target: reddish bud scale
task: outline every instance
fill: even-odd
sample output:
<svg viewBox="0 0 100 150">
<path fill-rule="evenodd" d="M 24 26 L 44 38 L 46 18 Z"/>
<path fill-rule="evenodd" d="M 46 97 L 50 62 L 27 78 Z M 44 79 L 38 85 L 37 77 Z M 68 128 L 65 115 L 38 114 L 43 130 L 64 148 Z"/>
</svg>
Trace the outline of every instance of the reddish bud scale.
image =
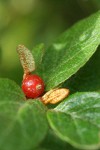
<svg viewBox="0 0 100 150">
<path fill-rule="evenodd" d="M 22 89 L 27 98 L 36 98 L 42 95 L 44 91 L 44 83 L 42 79 L 37 75 L 33 74 L 35 75 L 29 74 L 31 75 L 26 75 L 22 82 Z"/>
</svg>

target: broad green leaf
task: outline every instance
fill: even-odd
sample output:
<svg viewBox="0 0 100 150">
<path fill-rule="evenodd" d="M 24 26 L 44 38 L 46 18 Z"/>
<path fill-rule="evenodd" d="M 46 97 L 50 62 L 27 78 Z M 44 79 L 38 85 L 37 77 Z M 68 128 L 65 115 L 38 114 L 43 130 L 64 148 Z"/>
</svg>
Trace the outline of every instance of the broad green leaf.
<svg viewBox="0 0 100 150">
<path fill-rule="evenodd" d="M 64 141 L 60 140 L 54 133 L 54 132 L 50 130 L 47 134 L 47 135 L 43 142 L 41 143 L 39 148 L 35 149 L 36 150 L 43 150 L 41 149 L 50 150 L 62 150 L 60 149 L 64 150 L 68 150 L 66 149 L 71 150 L 77 150 Z"/>
<path fill-rule="evenodd" d="M 100 106 L 100 93 L 92 92 L 86 92 L 81 93 L 77 93 L 71 96 L 63 102 L 58 105 L 54 110 L 49 110 L 47 114 L 48 120 L 49 122 L 51 127 L 59 137 L 60 138 L 65 141 L 69 142 L 69 143 L 77 148 L 84 149 L 91 149 L 89 150 L 100 148 Z"/>
<path fill-rule="evenodd" d="M 79 91 L 100 91 L 100 46 L 94 55 L 93 55 L 87 64 L 74 75 L 64 83 L 63 88 L 64 86 L 69 88 L 70 90 L 74 92 Z"/>
<path fill-rule="evenodd" d="M 35 46 L 32 51 L 33 56 L 35 61 L 36 69 L 39 67 L 42 61 L 43 56 L 44 52 L 44 44 L 42 43 L 40 44 Z"/>
<path fill-rule="evenodd" d="M 33 100 L 35 101 L 30 100 L 22 103 L 9 101 L 1 101 L 0 104 L 0 149 L 3 150 L 29 150 L 37 146 L 44 138 L 46 134 L 48 127 L 46 119 L 45 110 L 46 110 L 44 105 L 38 100 Z"/>
<path fill-rule="evenodd" d="M 0 101 L 22 101 L 26 99 L 21 89 L 20 88 L 15 82 L 8 79 L 0 78 Z"/>
<path fill-rule="evenodd" d="M 42 69 L 43 73 L 43 77 L 45 81 L 46 85 L 46 89 L 48 90 L 52 88 L 57 86 L 63 82 L 78 71 L 89 59 L 93 54 L 96 50 L 98 46 L 100 43 L 100 11 L 83 20 L 79 22 L 72 27 L 60 36 L 61 37 L 57 39 L 54 44 L 53 44 L 47 49 L 45 54 L 43 58 Z"/>
</svg>

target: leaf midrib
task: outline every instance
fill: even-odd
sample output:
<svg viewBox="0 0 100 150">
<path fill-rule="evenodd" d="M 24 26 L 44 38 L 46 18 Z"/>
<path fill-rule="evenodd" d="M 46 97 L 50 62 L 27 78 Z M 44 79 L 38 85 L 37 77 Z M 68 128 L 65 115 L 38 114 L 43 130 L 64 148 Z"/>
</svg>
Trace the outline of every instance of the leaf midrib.
<svg viewBox="0 0 100 150">
<path fill-rule="evenodd" d="M 61 67 L 67 63 L 72 59 L 74 59 L 76 55 L 77 55 L 83 51 L 84 51 L 84 48 L 83 49 L 77 52 L 76 53 L 73 57 L 69 58 L 67 61 L 63 61 L 63 64 L 62 62 L 60 66 Z M 56 79 L 56 77 L 61 75 L 63 73 L 67 71 L 65 70 L 62 72 L 56 73 L 58 74 L 52 77 L 53 78 L 48 79 L 47 84 L 49 84 L 49 82 L 50 82 L 55 79 Z M 92 44 L 90 43 L 89 45 L 85 47 L 85 48 L 90 46 Z M 68 72 L 73 68 L 69 68 L 69 70 L 67 69 Z M 59 66 L 57 66 L 56 69 L 59 68 Z M 84 65 L 84 63 L 83 61 L 82 65 Z M 54 71 L 56 70 L 52 70 L 52 72 Z M 69 78 L 71 76 L 70 74 Z M 85 59 L 87 58 L 86 56 Z M 94 41 L 95 41 L 95 40 L 94 39 Z M 80 65 L 81 65 L 82 64 L 80 64 Z M 60 84 L 60 83 L 59 82 L 59 84 Z"/>
</svg>

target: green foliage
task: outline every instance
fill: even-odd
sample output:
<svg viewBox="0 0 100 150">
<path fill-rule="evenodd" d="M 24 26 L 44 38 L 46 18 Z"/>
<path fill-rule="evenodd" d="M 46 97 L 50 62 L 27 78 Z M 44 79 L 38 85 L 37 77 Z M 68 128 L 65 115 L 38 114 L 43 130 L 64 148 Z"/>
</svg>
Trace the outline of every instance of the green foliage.
<svg viewBox="0 0 100 150">
<path fill-rule="evenodd" d="M 63 82 L 67 79 L 72 75 L 76 73 L 79 69 L 81 67 L 86 63 L 96 50 L 98 46 L 100 43 L 100 10 L 99 12 L 90 17 L 86 19 L 81 21 L 65 32 L 57 40 L 57 41 L 48 48 L 43 58 L 43 62 L 42 65 L 44 73 L 43 79 L 44 78 L 47 84 L 46 89 L 47 87 L 47 90 L 55 87 L 56 86 L 57 86 Z"/>
<path fill-rule="evenodd" d="M 15 82 L 8 79 L 4 79 L 0 78 L 0 101 L 10 101 L 8 100 L 12 101 L 16 101 L 15 102 L 19 101 L 19 102 L 26 99 L 22 91 L 21 90 L 21 89 Z"/>
<path fill-rule="evenodd" d="M 47 114 L 48 119 L 51 126 L 51 127 L 59 137 L 60 138 L 68 142 L 74 146 L 81 149 L 94 149 L 99 148 L 100 138 L 99 139 L 100 123 L 100 93 L 89 93 L 85 92 L 87 93 L 77 93 L 69 97 L 70 98 L 66 100 L 60 104 L 53 110 L 49 110 Z"/>
<path fill-rule="evenodd" d="M 2 84 L 0 87 L 2 90 L 0 92 L 2 95 L 2 99 L 0 99 L 0 149 L 5 150 L 14 150 L 12 149 L 19 150 L 25 150 L 30 149 L 37 146 L 45 136 L 47 131 L 48 127 L 46 119 L 46 115 L 45 113 L 46 109 L 44 105 L 38 100 L 29 100 L 25 102 L 23 100 L 23 95 L 16 84 L 10 81 L 5 79 L 6 80 L 2 80 L 2 83 L 6 83 L 4 84 L 8 86 L 7 87 L 6 89 Z M 20 102 L 19 100 L 20 98 Z"/>
<path fill-rule="evenodd" d="M 45 139 L 44 140 L 36 150 L 43 150 L 41 149 L 50 150 L 62 150 L 60 149 L 67 150 L 65 149 L 72 150 L 76 150 L 76 149 L 67 143 L 61 140 L 57 137 L 53 131 L 49 130 Z"/>
<path fill-rule="evenodd" d="M 100 47 L 99 47 L 96 52 L 86 64 L 86 65 L 82 68 L 74 75 L 66 81 L 63 85 L 64 86 L 69 88 L 72 92 L 81 91 L 100 91 L 100 68 L 99 70 L 100 66 Z"/>
<path fill-rule="evenodd" d="M 42 61 L 44 52 L 44 44 L 42 43 L 38 45 L 33 48 L 32 53 L 33 54 L 36 68 L 37 70 L 40 65 Z"/>
<path fill-rule="evenodd" d="M 100 91 L 100 71 L 99 66 L 100 52 L 97 48 L 100 43 L 100 10 L 98 12 L 83 20 L 79 22 L 65 32 L 45 51 L 43 57 L 44 44 L 37 45 L 32 51 L 35 59 L 37 69 L 36 72 L 42 76 L 45 81 L 46 90 L 60 86 L 67 86 L 74 90 L 74 92 L 81 91 L 70 96 L 53 109 L 49 109 L 38 99 L 33 99 L 27 100 L 24 95 L 19 86 L 11 80 L 2 78 L 0 80 L 0 149 L 4 150 L 59 150 L 63 149 L 64 150 L 91 149 L 96 149 L 100 148 L 100 92 L 82 92 L 85 91 Z M 72 79 L 77 75 L 77 80 Z M 93 85 L 91 82 L 93 79 Z M 95 54 L 93 53 L 97 50 Z M 91 74 L 93 75 L 91 79 Z M 76 87 L 73 85 L 76 84 Z"/>
</svg>

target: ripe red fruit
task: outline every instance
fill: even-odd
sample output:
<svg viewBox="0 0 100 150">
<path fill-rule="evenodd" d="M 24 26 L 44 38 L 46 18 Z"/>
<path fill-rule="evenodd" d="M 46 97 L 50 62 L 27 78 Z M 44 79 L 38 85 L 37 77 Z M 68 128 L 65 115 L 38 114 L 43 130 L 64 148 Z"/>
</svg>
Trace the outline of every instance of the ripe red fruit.
<svg viewBox="0 0 100 150">
<path fill-rule="evenodd" d="M 37 75 L 33 74 L 35 75 L 30 74 L 32 75 L 26 75 L 22 82 L 22 89 L 27 98 L 36 98 L 42 95 L 44 91 L 44 83 L 42 79 Z"/>
</svg>

